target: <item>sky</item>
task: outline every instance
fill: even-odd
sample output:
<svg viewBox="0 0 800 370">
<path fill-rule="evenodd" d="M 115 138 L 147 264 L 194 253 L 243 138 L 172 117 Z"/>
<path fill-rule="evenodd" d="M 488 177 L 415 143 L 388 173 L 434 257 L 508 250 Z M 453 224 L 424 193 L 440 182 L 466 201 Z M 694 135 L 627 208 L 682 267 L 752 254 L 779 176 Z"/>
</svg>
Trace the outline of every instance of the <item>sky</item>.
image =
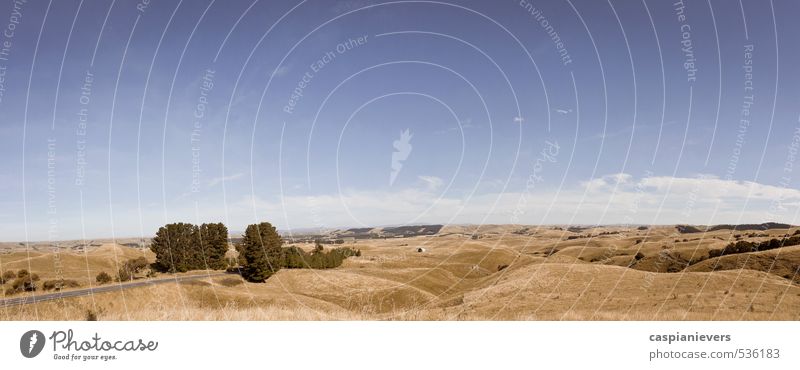
<svg viewBox="0 0 800 370">
<path fill-rule="evenodd" d="M 223 222 L 233 231 L 265 220 L 284 230 L 433 223 L 448 224 L 700 224 L 780 222 L 797 223 L 800 199 L 795 161 L 800 139 L 800 49 L 796 47 L 800 3 L 793 1 L 607 1 L 585 0 L 531 1 L 304 1 L 230 0 L 74 1 L 16 0 L 0 6 L 0 240 L 13 241 L 148 237 L 167 222 Z"/>
</svg>

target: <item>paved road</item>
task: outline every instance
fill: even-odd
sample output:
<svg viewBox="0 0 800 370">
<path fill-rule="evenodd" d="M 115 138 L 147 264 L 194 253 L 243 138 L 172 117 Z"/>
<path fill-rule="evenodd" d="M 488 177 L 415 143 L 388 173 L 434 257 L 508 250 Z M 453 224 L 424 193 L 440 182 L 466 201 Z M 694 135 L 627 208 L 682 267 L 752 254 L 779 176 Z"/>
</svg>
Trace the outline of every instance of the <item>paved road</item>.
<svg viewBox="0 0 800 370">
<path fill-rule="evenodd" d="M 159 279 L 138 281 L 127 283 L 102 286 L 91 288 L 44 294 L 37 294 L 34 296 L 29 296 L 14 298 L 9 298 L 0 300 L 0 307 L 4 307 L 34 303 L 74 297 L 84 296 L 101 293 L 117 291 L 139 287 L 156 285 L 157 284 L 171 283 L 228 275 L 228 273 L 215 273 L 206 275 L 190 275 Z"/>
</svg>

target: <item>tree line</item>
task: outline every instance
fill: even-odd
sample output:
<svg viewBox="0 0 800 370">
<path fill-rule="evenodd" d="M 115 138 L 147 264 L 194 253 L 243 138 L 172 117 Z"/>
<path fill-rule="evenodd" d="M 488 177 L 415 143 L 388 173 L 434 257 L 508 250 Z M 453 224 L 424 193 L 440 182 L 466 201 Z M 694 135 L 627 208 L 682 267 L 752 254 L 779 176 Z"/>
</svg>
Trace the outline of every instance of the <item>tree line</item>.
<svg viewBox="0 0 800 370">
<path fill-rule="evenodd" d="M 780 239 L 775 238 L 761 242 L 739 241 L 727 245 L 721 249 L 714 249 L 709 251 L 709 258 L 719 257 L 725 255 L 762 251 L 780 248 L 789 246 L 800 245 L 800 229 L 793 236 Z"/>
</svg>

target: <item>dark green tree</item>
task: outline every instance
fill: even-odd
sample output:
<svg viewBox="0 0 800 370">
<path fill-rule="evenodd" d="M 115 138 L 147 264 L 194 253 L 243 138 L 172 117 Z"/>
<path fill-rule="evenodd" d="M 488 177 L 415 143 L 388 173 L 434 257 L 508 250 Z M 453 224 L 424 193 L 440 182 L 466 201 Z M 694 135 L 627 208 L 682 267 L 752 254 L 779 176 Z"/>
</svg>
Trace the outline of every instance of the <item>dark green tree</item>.
<svg viewBox="0 0 800 370">
<path fill-rule="evenodd" d="M 239 255 L 242 276 L 247 280 L 253 282 L 262 282 L 271 276 L 281 268 L 284 264 L 283 251 L 281 247 L 283 242 L 275 227 L 266 221 L 261 223 L 249 225 L 246 230 L 243 238 L 241 242 L 237 247 Z"/>
<path fill-rule="evenodd" d="M 150 248 L 156 255 L 155 267 L 161 271 L 176 272 L 184 272 L 190 270 L 192 266 L 194 257 L 193 245 L 195 245 L 197 229 L 194 225 L 186 223 L 172 223 L 164 226 L 159 229 L 152 241 Z"/>
<path fill-rule="evenodd" d="M 225 255 L 228 250 L 228 229 L 223 223 L 212 223 L 210 224 L 202 224 L 198 230 L 198 240 L 197 242 L 200 247 L 195 255 L 195 261 L 193 264 L 195 268 L 204 269 L 213 269 L 217 270 L 226 268 L 227 263 L 225 259 Z"/>
</svg>

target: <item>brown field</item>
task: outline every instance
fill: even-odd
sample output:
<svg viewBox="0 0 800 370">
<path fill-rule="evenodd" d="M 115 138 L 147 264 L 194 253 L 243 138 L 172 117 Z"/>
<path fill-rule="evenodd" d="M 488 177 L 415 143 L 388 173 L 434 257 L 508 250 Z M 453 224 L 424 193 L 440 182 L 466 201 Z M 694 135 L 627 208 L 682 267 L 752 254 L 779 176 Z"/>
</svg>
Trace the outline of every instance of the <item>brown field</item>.
<svg viewBox="0 0 800 370">
<path fill-rule="evenodd" d="M 19 306 L 0 307 L 0 320 L 86 320 L 90 313 L 103 320 L 800 320 L 800 246 L 708 259 L 708 250 L 722 247 L 741 234 L 743 240 L 759 241 L 794 233 L 797 228 L 756 232 L 723 230 L 705 233 L 679 234 L 672 225 L 647 228 L 607 227 L 570 231 L 547 227 L 503 225 L 495 226 L 448 226 L 432 237 L 360 240 L 347 246 L 362 249 L 362 256 L 348 258 L 341 267 L 328 270 L 282 270 L 263 284 L 242 282 L 236 275 L 152 286 Z M 101 271 L 112 273 L 125 259 L 143 256 L 153 261 L 153 255 L 145 249 L 106 243 L 85 249 L 66 248 L 57 252 L 44 248 L 34 252 L 8 246 L 0 253 L 0 270 L 28 269 L 45 280 L 61 277 L 78 281 L 83 289 L 95 285 L 94 276 Z"/>
</svg>

